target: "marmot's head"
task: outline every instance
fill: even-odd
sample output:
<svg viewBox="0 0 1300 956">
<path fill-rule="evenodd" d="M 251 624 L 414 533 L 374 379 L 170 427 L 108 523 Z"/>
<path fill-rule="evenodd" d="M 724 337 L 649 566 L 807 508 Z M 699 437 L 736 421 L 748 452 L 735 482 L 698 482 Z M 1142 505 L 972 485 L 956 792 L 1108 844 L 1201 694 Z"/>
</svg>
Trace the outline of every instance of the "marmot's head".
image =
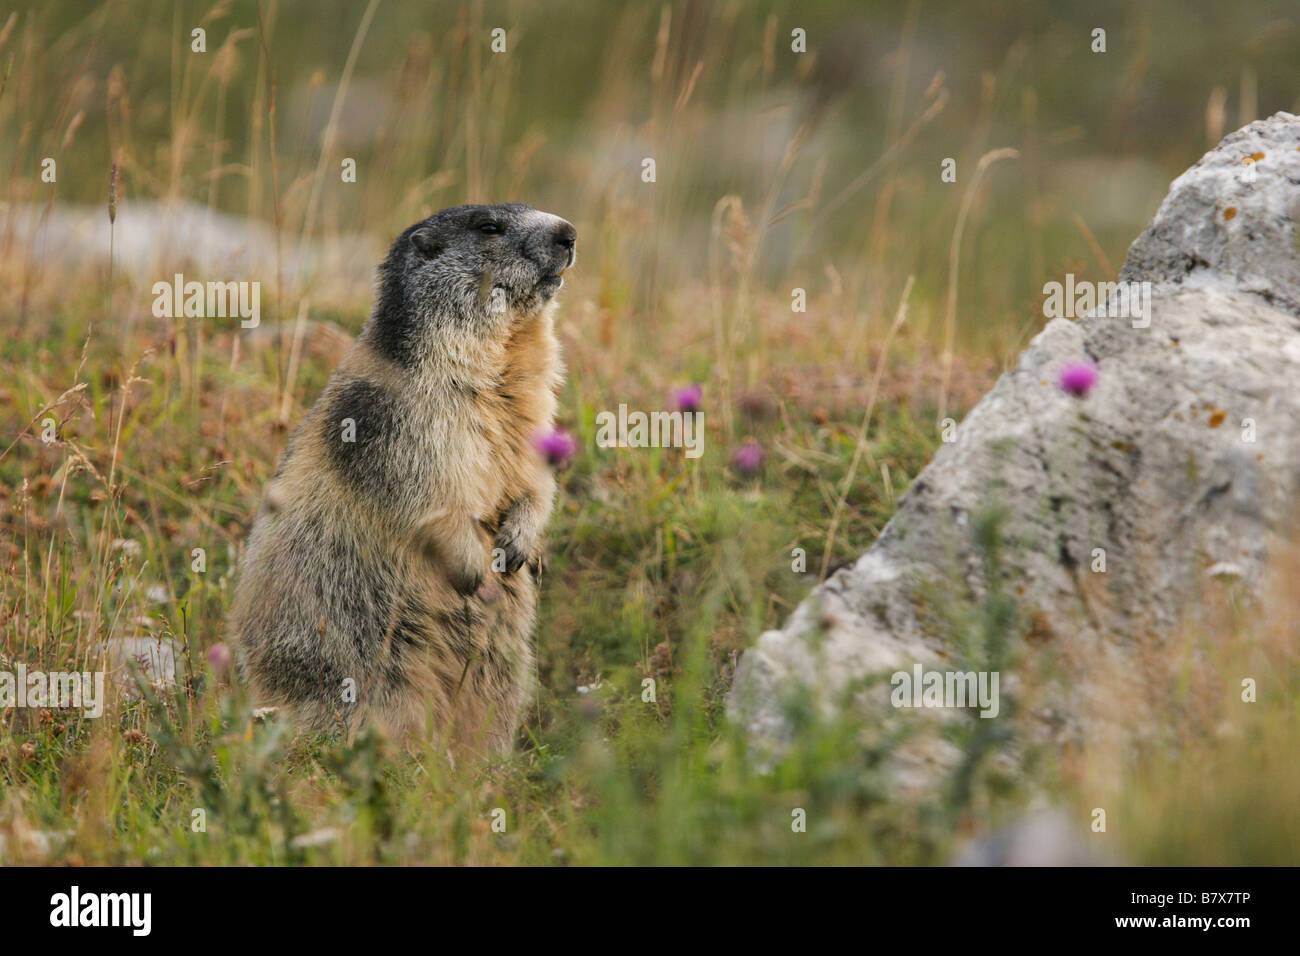
<svg viewBox="0 0 1300 956">
<path fill-rule="evenodd" d="M 455 328 L 489 335 L 513 321 L 534 316 L 562 286 L 561 273 L 576 262 L 576 228 L 566 220 L 519 203 L 464 205 L 443 210 L 406 229 L 393 244 L 380 270 L 381 286 L 376 318 L 389 334 L 400 333 L 413 345 L 423 332 L 441 328 Z"/>
</svg>

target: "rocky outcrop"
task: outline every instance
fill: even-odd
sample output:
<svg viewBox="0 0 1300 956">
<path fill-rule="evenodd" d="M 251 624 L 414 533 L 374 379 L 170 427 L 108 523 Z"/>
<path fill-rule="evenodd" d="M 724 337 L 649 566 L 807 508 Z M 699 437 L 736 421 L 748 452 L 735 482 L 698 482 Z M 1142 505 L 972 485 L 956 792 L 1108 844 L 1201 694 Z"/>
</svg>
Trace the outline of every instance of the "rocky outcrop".
<svg viewBox="0 0 1300 956">
<path fill-rule="evenodd" d="M 157 281 L 171 281 L 174 270 L 188 271 L 188 278 L 204 281 L 260 281 L 269 296 L 282 281 L 285 296 L 309 293 L 314 301 L 350 302 L 370 295 L 375 264 L 383 251 L 365 237 L 349 234 L 332 235 L 328 240 L 303 239 L 294 232 L 277 237 L 274 227 L 256 220 L 226 214 L 193 202 L 137 200 L 118 205 L 112 245 L 115 274 L 148 286 Z M 60 278 L 69 279 L 87 266 L 106 267 L 110 249 L 109 219 L 105 208 L 59 204 L 0 205 L 0 250 L 20 249 L 44 267 L 57 269 Z"/>
<path fill-rule="evenodd" d="M 1023 672 L 1006 692 L 1023 695 L 1028 715 L 1043 732 L 1083 742 L 1103 727 L 1140 732 L 1141 713 L 1114 713 L 1101 690 L 1115 679 L 1141 681 L 1146 659 L 1206 590 L 1226 585 L 1257 590 L 1269 555 L 1292 526 L 1300 478 L 1300 264 L 1296 224 L 1300 210 L 1300 119 L 1282 112 L 1233 133 L 1173 183 L 1152 224 L 1131 247 L 1120 280 L 1150 283 L 1149 313 L 1139 316 L 1117 296 L 1082 319 L 1054 318 L 953 433 L 899 503 L 895 516 L 863 557 L 816 588 L 781 629 L 765 633 L 739 663 L 729 708 L 758 748 L 778 748 L 793 735 L 785 704 L 796 691 L 810 693 L 824 714 L 836 714 L 848 698 L 888 713 L 891 683 L 863 680 L 914 666 L 966 669 L 971 660 L 942 619 L 956 607 L 979 608 L 996 586 L 1015 601 L 1017 631 L 1041 681 L 1030 688 Z M 990 510 L 1001 509 L 997 578 L 991 580 L 976 530 Z M 1072 361 L 1093 364 L 1097 383 L 1082 397 L 1060 388 L 1060 373 Z M 913 770 L 955 759 L 952 749 L 939 741 L 911 755 Z"/>
</svg>

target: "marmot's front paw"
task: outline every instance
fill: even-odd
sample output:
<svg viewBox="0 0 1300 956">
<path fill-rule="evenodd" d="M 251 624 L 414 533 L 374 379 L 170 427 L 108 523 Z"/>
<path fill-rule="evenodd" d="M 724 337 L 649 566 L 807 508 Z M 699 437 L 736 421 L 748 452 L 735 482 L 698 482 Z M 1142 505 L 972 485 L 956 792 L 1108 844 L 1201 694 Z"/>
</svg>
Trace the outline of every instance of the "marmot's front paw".
<svg viewBox="0 0 1300 956">
<path fill-rule="evenodd" d="M 462 596 L 472 596 L 481 588 L 488 572 L 488 539 L 486 533 L 475 524 L 466 524 L 453 535 L 448 535 L 440 539 L 432 533 L 426 547 L 426 554 L 442 568 L 450 585 Z"/>
<path fill-rule="evenodd" d="M 452 587 L 462 596 L 470 596 L 477 592 L 484 580 L 484 574 L 479 570 L 467 567 L 462 568 L 450 567 L 447 571 L 448 580 Z"/>
<path fill-rule="evenodd" d="M 494 543 L 497 552 L 494 556 L 494 568 L 500 568 L 502 573 L 509 574 L 518 570 L 528 558 L 529 550 L 523 547 L 517 535 L 510 535 L 504 527 L 496 536 Z"/>
<path fill-rule="evenodd" d="M 531 519 L 531 511 L 523 502 L 517 502 L 504 515 L 494 539 L 494 546 L 499 552 L 494 554 L 494 559 L 502 559 L 494 562 L 494 567 L 499 568 L 504 564 L 503 573 L 514 573 L 530 559 L 537 545 L 539 534 Z"/>
</svg>

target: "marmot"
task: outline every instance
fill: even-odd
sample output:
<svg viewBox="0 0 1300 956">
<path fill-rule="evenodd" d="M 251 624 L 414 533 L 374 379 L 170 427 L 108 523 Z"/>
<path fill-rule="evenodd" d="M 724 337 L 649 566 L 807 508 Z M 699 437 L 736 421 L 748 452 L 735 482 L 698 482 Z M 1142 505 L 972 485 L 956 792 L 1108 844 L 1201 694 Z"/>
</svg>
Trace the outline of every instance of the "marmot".
<svg viewBox="0 0 1300 956">
<path fill-rule="evenodd" d="M 554 477 L 532 442 L 551 425 L 562 371 L 553 327 L 554 297 L 576 257 L 576 228 L 562 218 L 516 203 L 448 208 L 408 228 L 396 239 L 380 268 L 374 312 L 288 444 L 248 537 L 230 622 L 240 670 L 262 703 L 281 706 L 301 727 L 348 732 L 372 723 L 391 736 L 428 738 L 458 749 L 508 751 L 532 683 L 532 636 L 544 527 L 554 500 Z"/>
</svg>

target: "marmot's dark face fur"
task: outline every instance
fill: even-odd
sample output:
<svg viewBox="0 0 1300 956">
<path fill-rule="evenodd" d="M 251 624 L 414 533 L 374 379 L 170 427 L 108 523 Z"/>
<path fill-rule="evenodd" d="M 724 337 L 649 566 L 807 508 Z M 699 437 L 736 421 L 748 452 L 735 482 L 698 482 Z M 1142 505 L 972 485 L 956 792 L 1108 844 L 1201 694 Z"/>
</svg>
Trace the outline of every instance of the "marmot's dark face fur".
<svg viewBox="0 0 1300 956">
<path fill-rule="evenodd" d="M 461 330 L 486 337 L 501 332 L 502 324 L 535 316 L 563 285 L 562 272 L 576 262 L 576 228 L 566 220 L 519 203 L 489 205 L 464 205 L 443 210 L 408 228 L 394 242 L 380 270 L 380 303 L 375 315 L 380 348 L 405 365 L 424 351 L 431 332 Z"/>
<path fill-rule="evenodd" d="M 509 749 L 534 673 L 531 635 L 546 528 L 556 482 L 533 440 L 552 426 L 561 373 L 553 316 L 561 272 L 574 263 L 576 229 L 558 217 L 516 204 L 446 209 L 401 233 L 381 266 L 374 312 L 291 440 L 248 539 L 230 623 L 241 667 L 261 703 L 281 706 L 303 726 L 326 729 L 374 724 L 395 736 L 444 739 L 460 747 Z"/>
</svg>

